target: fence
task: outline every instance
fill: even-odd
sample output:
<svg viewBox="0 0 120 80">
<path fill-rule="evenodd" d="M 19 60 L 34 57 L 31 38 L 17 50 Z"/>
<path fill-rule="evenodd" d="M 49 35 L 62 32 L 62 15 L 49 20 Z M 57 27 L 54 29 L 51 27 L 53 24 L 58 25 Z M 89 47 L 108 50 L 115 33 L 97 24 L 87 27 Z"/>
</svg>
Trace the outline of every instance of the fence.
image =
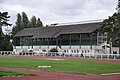
<svg viewBox="0 0 120 80">
<path fill-rule="evenodd" d="M 67 53 L 67 54 L 60 52 L 42 52 L 38 53 L 32 52 L 21 52 L 18 54 L 17 55 L 22 55 L 36 56 L 45 56 L 58 57 L 74 57 L 81 58 L 79 57 L 86 58 L 93 58 L 98 59 L 96 58 L 103 59 L 112 59 L 117 60 L 115 59 L 120 59 L 120 54 L 99 54 L 101 53 L 97 54 L 99 53 L 95 54 L 88 53 L 86 54 L 87 53 L 79 54 L 76 53 L 74 54 Z M 15 53 L 16 52 L 10 51 L 0 51 L 0 55 L 16 55 Z"/>
<path fill-rule="evenodd" d="M 0 55 L 13 55 L 16 54 L 12 51 L 0 51 Z"/>
<path fill-rule="evenodd" d="M 51 56 L 60 57 L 76 57 L 80 58 L 78 57 L 87 58 L 93 58 L 98 59 L 96 58 L 103 59 L 115 59 L 113 60 L 117 59 L 120 59 L 120 54 L 89 54 L 91 53 L 87 54 L 83 53 L 85 54 L 68 54 L 60 53 L 52 52 L 48 52 L 50 53 L 46 53 L 46 56 Z M 44 54 L 40 53 L 43 54 L 40 56 L 45 56 Z"/>
</svg>

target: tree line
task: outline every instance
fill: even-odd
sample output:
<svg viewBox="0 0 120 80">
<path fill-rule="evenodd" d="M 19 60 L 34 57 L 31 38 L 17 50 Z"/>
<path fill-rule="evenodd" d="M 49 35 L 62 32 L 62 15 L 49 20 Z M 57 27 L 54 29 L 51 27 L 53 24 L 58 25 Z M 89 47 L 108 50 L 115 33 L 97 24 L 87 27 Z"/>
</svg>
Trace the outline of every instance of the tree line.
<svg viewBox="0 0 120 80">
<path fill-rule="evenodd" d="M 17 15 L 17 19 L 15 25 L 14 27 L 13 25 L 12 34 L 14 35 L 19 31 L 25 28 L 29 28 L 42 27 L 43 25 L 42 20 L 41 22 L 40 18 L 36 18 L 36 16 L 31 16 L 33 17 L 29 20 L 26 13 L 24 12 L 22 12 L 22 16 L 19 12 Z"/>
<path fill-rule="evenodd" d="M 8 35 L 5 35 L 2 30 L 2 26 L 9 26 L 13 25 L 8 23 L 10 16 L 8 16 L 8 12 L 0 12 L 0 51 L 5 51 L 12 50 L 12 44 L 14 44 L 10 42 L 10 39 L 13 39 L 13 43 L 15 39 L 14 40 L 14 35 L 19 31 L 25 28 L 32 28 L 39 27 L 43 27 L 43 24 L 41 20 L 39 19 L 41 18 L 36 18 L 36 16 L 31 16 L 33 17 L 29 20 L 26 13 L 24 12 L 21 13 L 23 14 L 18 13 L 17 15 L 17 19 L 15 23 L 15 27 L 14 25 L 11 34 L 12 32 L 12 36 Z M 19 43 L 19 39 L 17 38 L 16 38 L 16 43 L 20 44 Z"/>
</svg>

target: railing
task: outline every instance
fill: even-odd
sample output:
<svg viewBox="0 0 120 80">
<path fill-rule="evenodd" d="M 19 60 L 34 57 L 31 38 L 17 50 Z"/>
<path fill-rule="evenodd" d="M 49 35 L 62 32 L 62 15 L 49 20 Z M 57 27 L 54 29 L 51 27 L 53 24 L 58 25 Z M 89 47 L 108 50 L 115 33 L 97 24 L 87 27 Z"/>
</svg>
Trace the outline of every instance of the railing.
<svg viewBox="0 0 120 80">
<path fill-rule="evenodd" d="M 0 51 L 0 55 L 25 55 L 29 56 L 27 55 L 32 56 L 45 56 L 58 57 L 74 57 L 81 58 L 79 57 L 86 58 L 93 58 L 98 59 L 96 58 L 103 59 L 112 59 L 117 60 L 115 59 L 120 59 L 120 54 L 102 54 L 96 53 L 98 54 L 92 53 L 85 53 L 81 54 L 77 53 L 70 54 L 72 53 L 66 53 L 66 54 L 62 52 L 36 52 L 38 53 L 34 52 L 19 52 L 19 54 L 15 54 L 15 52 L 11 51 Z"/>
<path fill-rule="evenodd" d="M 98 59 L 96 58 L 103 59 L 112 59 L 117 60 L 115 59 L 120 59 L 120 54 L 93 54 L 89 53 L 85 54 L 87 53 L 79 54 L 73 54 L 67 53 L 69 54 L 59 53 L 54 52 L 53 52 L 46 53 L 46 56 L 50 56 L 61 57 L 76 57 L 80 58 L 78 57 L 87 58 L 93 58 Z"/>
<path fill-rule="evenodd" d="M 16 54 L 12 51 L 0 51 L 0 55 L 13 55 Z"/>
</svg>

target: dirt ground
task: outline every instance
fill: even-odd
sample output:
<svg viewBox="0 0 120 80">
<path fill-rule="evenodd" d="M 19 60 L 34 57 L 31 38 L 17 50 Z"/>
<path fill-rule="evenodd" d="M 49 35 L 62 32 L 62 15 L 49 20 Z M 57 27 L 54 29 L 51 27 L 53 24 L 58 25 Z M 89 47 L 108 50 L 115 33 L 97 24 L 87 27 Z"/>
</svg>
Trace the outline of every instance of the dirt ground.
<svg viewBox="0 0 120 80">
<path fill-rule="evenodd" d="M 37 76 L 22 76 L 14 77 L 16 76 L 4 77 L 0 77 L 0 80 L 120 80 L 120 74 L 115 74 L 99 75 L 83 74 L 78 74 L 68 73 L 56 72 L 41 70 L 36 70 L 26 69 L 14 68 L 10 68 L 0 67 L 0 70 L 13 71 L 17 72 L 28 73 L 37 74 Z M 104 62 L 108 62 L 116 64 L 120 64 L 120 60 L 112 60 L 102 59 L 98 59 L 82 58 L 67 58 L 53 57 L 33 56 L 0 56 L 1 57 L 10 57 L 25 58 L 29 58 L 27 57 L 34 58 L 47 58 L 58 59 L 73 60 L 87 60 L 91 61 Z"/>
</svg>

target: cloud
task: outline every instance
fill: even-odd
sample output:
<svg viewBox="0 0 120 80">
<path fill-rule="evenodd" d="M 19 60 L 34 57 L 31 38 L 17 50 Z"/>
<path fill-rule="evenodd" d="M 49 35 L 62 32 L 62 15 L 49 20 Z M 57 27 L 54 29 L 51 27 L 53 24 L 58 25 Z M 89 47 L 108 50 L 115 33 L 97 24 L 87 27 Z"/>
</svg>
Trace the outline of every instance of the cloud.
<svg viewBox="0 0 120 80">
<path fill-rule="evenodd" d="M 5 0 L 0 0 L 0 4 L 2 4 L 4 1 Z"/>
<path fill-rule="evenodd" d="M 54 13 L 60 15 L 61 15 L 65 16 L 63 15 L 68 16 L 78 15 L 79 12 L 80 14 L 81 8 L 82 10 L 85 2 L 84 0 L 63 0 L 65 1 L 61 0 L 53 0 L 48 2 L 47 1 L 47 6 L 50 6 L 48 7 L 50 11 Z M 81 5 L 81 3 L 82 3 L 82 4 Z"/>
<path fill-rule="evenodd" d="M 44 24 L 58 23 L 61 22 L 72 22 L 86 20 L 102 19 L 107 18 L 107 17 L 112 15 L 115 11 L 115 9 L 117 5 L 117 0 L 23 0 L 0 0 L 0 7 L 1 11 L 8 11 L 11 17 L 12 24 L 13 23 L 15 23 L 16 19 L 16 17 L 17 13 L 26 12 L 29 18 L 30 18 L 34 15 L 38 17 L 40 17 Z"/>
</svg>

